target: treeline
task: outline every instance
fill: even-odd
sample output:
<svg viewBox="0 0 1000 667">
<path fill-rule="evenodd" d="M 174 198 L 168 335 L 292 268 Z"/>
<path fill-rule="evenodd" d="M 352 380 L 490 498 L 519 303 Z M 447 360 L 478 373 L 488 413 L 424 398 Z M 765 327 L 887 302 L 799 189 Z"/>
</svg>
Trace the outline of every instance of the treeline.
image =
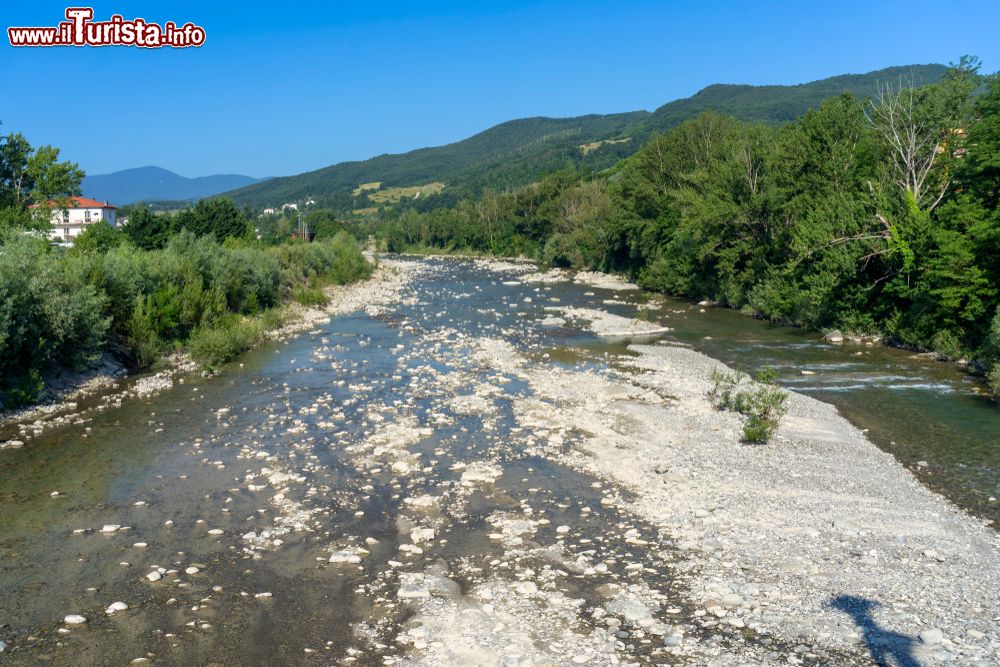
<svg viewBox="0 0 1000 667">
<path fill-rule="evenodd" d="M 168 212 L 158 211 L 144 203 L 123 206 L 118 212 L 119 220 L 128 222 L 121 227 L 123 235 L 136 247 L 147 250 L 162 249 L 171 237 L 184 230 L 190 231 L 197 236 L 209 235 L 221 242 L 228 238 L 257 239 L 262 245 L 273 245 L 287 242 L 295 238 L 299 228 L 300 217 L 305 224 L 311 239 L 321 241 L 334 239 L 338 234 L 351 231 L 351 227 L 335 214 L 333 210 L 325 208 L 312 208 L 302 212 L 289 208 L 279 213 L 256 216 L 247 208 L 239 208 L 228 198 L 220 197 L 201 200 L 191 207 L 178 211 Z M 93 226 L 87 230 L 88 238 L 82 238 L 82 246 L 94 243 L 105 245 L 113 236 L 108 226 Z"/>
<path fill-rule="evenodd" d="M 134 367 L 146 367 L 165 354 L 184 346 L 201 363 L 210 368 L 257 344 L 267 330 L 280 326 L 286 314 L 281 305 L 292 299 L 308 305 L 325 304 L 324 285 L 347 283 L 369 275 L 372 268 L 352 238 L 342 232 L 318 243 L 293 242 L 287 237 L 257 240 L 250 217 L 227 200 L 204 201 L 174 215 L 156 215 L 141 207 L 123 210 L 130 220 L 122 229 L 104 223 L 92 224 L 68 251 L 51 247 L 44 236 L 50 210 L 27 207 L 79 194 L 80 173 L 76 166 L 48 159 L 50 167 L 71 176 L 56 187 L 37 188 L 38 177 L 26 186 L 23 177 L 11 179 L 35 153 L 19 134 L 0 139 L 0 406 L 9 407 L 38 400 L 47 373 L 58 369 L 84 367 L 108 350 Z M 4 150 L 16 144 L 27 150 Z"/>
<path fill-rule="evenodd" d="M 451 208 L 422 212 L 406 210 L 372 223 L 372 230 L 392 252 L 424 248 L 530 255 L 553 265 L 623 272 L 650 289 L 695 299 L 709 299 L 780 322 L 819 329 L 836 327 L 860 334 L 883 334 L 902 344 L 935 351 L 950 358 L 974 357 L 990 368 L 993 388 L 1000 394 L 1000 259 L 1000 80 L 978 75 L 978 60 L 965 57 L 939 81 L 919 88 L 892 81 L 871 98 L 835 97 L 783 127 L 741 122 L 724 114 L 706 113 L 656 137 L 611 171 L 595 174 L 566 169 L 519 190 L 464 200 Z"/>
</svg>

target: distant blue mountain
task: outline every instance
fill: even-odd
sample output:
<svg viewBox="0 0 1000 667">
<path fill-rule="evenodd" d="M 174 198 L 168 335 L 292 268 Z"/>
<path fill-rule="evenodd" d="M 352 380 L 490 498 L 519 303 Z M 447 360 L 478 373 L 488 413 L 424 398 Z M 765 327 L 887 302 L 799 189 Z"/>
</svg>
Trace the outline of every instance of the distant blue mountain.
<svg viewBox="0 0 1000 667">
<path fill-rule="evenodd" d="M 83 181 L 82 188 L 84 196 L 119 205 L 141 201 L 194 200 L 243 187 L 265 180 L 237 174 L 224 174 L 187 178 L 160 167 L 147 166 L 114 172 L 109 174 L 86 176 Z"/>
</svg>

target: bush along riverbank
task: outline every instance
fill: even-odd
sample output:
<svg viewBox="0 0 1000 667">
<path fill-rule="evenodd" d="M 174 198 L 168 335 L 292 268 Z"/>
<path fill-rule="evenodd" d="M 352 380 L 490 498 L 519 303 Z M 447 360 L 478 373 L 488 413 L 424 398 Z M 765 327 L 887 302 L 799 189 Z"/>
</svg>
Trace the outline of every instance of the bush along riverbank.
<svg viewBox="0 0 1000 667">
<path fill-rule="evenodd" d="M 826 331 L 837 329 L 953 359 L 974 361 L 965 367 L 983 370 L 994 394 L 1000 398 L 1000 218 L 1000 78 L 979 76 L 975 58 L 965 58 L 935 84 L 918 88 L 893 83 L 871 99 L 834 96 L 796 121 L 780 127 L 754 124 L 709 112 L 655 137 L 635 154 L 600 175 L 566 169 L 513 192 L 491 193 L 434 209 L 434 197 L 403 203 L 358 229 L 376 236 L 387 250 L 401 252 L 424 247 L 530 256 L 556 267 L 601 270 L 626 275 L 644 288 L 698 301 L 705 300 L 784 324 Z"/>
<path fill-rule="evenodd" d="M 66 253 L 51 250 L 43 240 L 11 233 L 0 244 L 0 410 L 35 403 L 44 396 L 47 378 L 100 365 L 114 370 L 116 360 L 129 369 L 147 368 L 172 352 L 186 349 L 194 360 L 207 369 L 215 367 L 261 342 L 267 332 L 283 326 L 287 318 L 287 305 L 295 302 L 312 307 L 326 305 L 325 287 L 353 282 L 370 276 L 374 267 L 346 233 L 318 243 L 291 242 L 272 246 L 231 238 L 221 243 L 210 236 L 199 237 L 186 229 L 170 238 L 161 250 L 141 250 L 128 243 L 81 245 Z"/>
</svg>

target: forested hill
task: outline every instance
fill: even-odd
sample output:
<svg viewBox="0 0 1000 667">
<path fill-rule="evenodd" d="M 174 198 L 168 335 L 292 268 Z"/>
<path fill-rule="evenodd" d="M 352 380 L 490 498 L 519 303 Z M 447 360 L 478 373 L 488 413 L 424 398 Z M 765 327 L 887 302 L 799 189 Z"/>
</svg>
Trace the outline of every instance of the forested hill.
<svg viewBox="0 0 1000 667">
<path fill-rule="evenodd" d="M 597 170 L 606 168 L 641 148 L 653 133 L 669 129 L 707 109 L 729 114 L 741 120 L 778 124 L 797 118 L 826 98 L 848 91 L 861 98 L 873 94 L 880 83 L 897 83 L 903 78 L 919 85 L 936 81 L 948 69 L 941 65 L 913 65 L 883 69 L 865 74 L 844 75 L 792 86 L 711 85 L 690 97 L 665 104 L 653 112 L 642 111 L 555 119 L 540 117 L 521 119 L 500 124 L 462 141 L 438 147 L 420 149 L 401 154 L 386 154 L 362 161 L 340 163 L 311 172 L 261 182 L 228 193 L 238 204 L 264 207 L 313 198 L 318 203 L 342 210 L 366 204 L 351 193 L 361 184 L 380 182 L 383 188 L 445 183 L 445 193 L 457 196 L 480 191 L 486 187 L 501 190 L 529 183 L 542 175 L 571 164 Z"/>
<path fill-rule="evenodd" d="M 655 111 L 648 124 L 654 130 L 668 129 L 703 111 L 710 110 L 730 115 L 745 121 L 756 121 L 774 124 L 786 123 L 803 115 L 808 109 L 817 107 L 821 101 L 848 91 L 861 98 L 874 93 L 878 85 L 911 81 L 918 86 L 936 81 L 948 70 L 945 66 L 933 64 L 891 67 L 864 74 L 841 75 L 808 83 L 788 86 L 774 85 L 760 86 L 721 84 L 712 85 L 687 98 L 667 103 Z"/>
</svg>

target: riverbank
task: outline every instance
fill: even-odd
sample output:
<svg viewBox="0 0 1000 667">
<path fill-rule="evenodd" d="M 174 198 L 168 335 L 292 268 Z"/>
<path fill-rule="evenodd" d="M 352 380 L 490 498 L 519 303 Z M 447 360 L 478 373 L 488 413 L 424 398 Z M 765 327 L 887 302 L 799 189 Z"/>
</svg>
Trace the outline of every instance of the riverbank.
<svg viewBox="0 0 1000 667">
<path fill-rule="evenodd" d="M 765 447 L 740 444 L 741 417 L 713 409 L 706 395 L 718 361 L 678 345 L 607 342 L 599 333 L 649 327 L 623 315 L 643 308 L 597 274 L 566 285 L 529 281 L 533 266 L 492 260 L 442 261 L 391 259 L 380 264 L 393 272 L 371 289 L 349 286 L 331 307 L 348 317 L 303 319 L 282 343 L 250 354 L 221 376 L 178 382 L 154 401 L 136 401 L 0 457 L 0 520 L 8 526 L 0 549 L 11 564 L 0 584 L 0 611 L 13 620 L 4 635 L 16 664 L 95 664 L 79 656 L 204 662 L 416 665 L 744 665 L 749 664 L 860 665 L 891 655 L 901 664 L 996 664 L 1000 642 L 996 624 L 1000 543 L 991 530 L 925 487 L 828 405 L 794 393 L 776 437 Z M 42 578 L 50 584 L 29 600 L 21 591 Z M 553 307 L 567 316 L 561 326 L 548 323 Z"/>
<path fill-rule="evenodd" d="M 472 362 L 488 374 L 524 382 L 530 391 L 509 399 L 518 430 L 532 435 L 524 456 L 541 456 L 607 482 L 599 507 L 586 506 L 587 513 L 616 511 L 646 523 L 642 530 L 621 523 L 621 534 L 608 534 L 608 539 L 644 547 L 683 589 L 684 604 L 642 585 L 628 587 L 624 599 L 614 586 L 596 608 L 585 606 L 597 627 L 588 635 L 567 634 L 578 611 L 555 578 L 522 565 L 514 585 L 489 576 L 464 596 L 456 596 L 440 571 L 412 577 L 399 594 L 418 609 L 414 622 L 420 626 L 403 641 L 419 649 L 409 662 L 416 665 L 485 664 L 495 655 L 560 664 L 616 664 L 617 646 L 652 641 L 662 652 L 696 664 L 758 664 L 781 659 L 790 663 L 857 664 L 884 659 L 907 665 L 955 661 L 972 665 L 993 665 L 1000 655 L 1000 635 L 994 619 L 1000 607 L 1000 539 L 995 532 L 929 489 L 829 405 L 792 391 L 788 412 L 770 445 L 742 445 L 740 416 L 715 410 L 708 398 L 712 370 L 729 370 L 724 364 L 692 350 L 668 345 L 630 345 L 625 353 L 606 358 L 606 370 L 572 370 L 495 337 L 464 341 L 473 349 Z M 535 536 L 546 529 L 549 509 L 534 504 L 522 521 L 506 515 L 493 518 L 494 536 L 507 550 L 496 562 L 518 563 L 539 555 Z M 595 305 L 586 309 L 551 306 L 597 334 L 649 325 L 605 313 Z M 489 425 L 494 418 L 493 400 L 501 386 L 467 377 L 454 382 L 468 388 L 464 398 Z M 548 555 L 585 580 L 613 566 L 616 559 L 571 562 L 561 553 Z M 525 648 L 533 638 L 556 645 L 547 651 Z M 545 284 L 557 276 L 529 274 L 519 280 Z M 497 470 L 468 478 L 476 483 L 497 477 Z M 580 282 L 608 283 L 599 276 L 583 276 Z M 403 458 L 409 445 L 401 442 L 396 457 Z M 517 266 L 482 267 L 516 272 Z"/>
<path fill-rule="evenodd" d="M 695 608 L 691 622 L 724 634 L 741 634 L 744 629 L 807 647 L 866 654 L 870 644 L 900 658 L 909 655 L 921 662 L 958 660 L 963 664 L 993 664 L 1000 655 L 1000 635 L 994 619 L 1000 607 L 1000 542 L 996 533 L 933 493 L 826 404 L 791 392 L 788 413 L 771 445 L 751 446 L 740 444 L 740 418 L 714 409 L 706 397 L 711 371 L 725 366 L 696 352 L 678 347 L 633 345 L 630 356 L 615 360 L 622 371 L 614 381 L 598 373 L 535 368 L 510 347 L 483 340 L 481 359 L 493 367 L 522 374 L 539 397 L 514 403 L 521 425 L 545 433 L 585 432 L 567 453 L 556 443 L 544 447 L 547 454 L 576 468 L 621 484 L 636 495 L 622 506 L 656 525 L 664 538 L 683 553 L 684 559 L 674 570 L 688 583 Z"/>
<path fill-rule="evenodd" d="M 46 429 L 78 422 L 89 412 L 119 407 L 130 398 L 141 398 L 156 394 L 172 386 L 185 375 L 197 372 L 199 367 L 186 352 L 177 352 L 162 359 L 155 372 L 130 376 L 123 365 L 106 354 L 98 366 L 80 373 L 66 374 L 60 377 L 59 385 L 49 387 L 50 397 L 46 403 L 0 413 L 0 449 L 20 447 Z M 385 305 L 398 301 L 401 289 L 411 279 L 413 264 L 387 259 L 378 262 L 371 276 L 359 282 L 327 286 L 323 291 L 329 303 L 322 307 L 308 307 L 292 302 L 284 305 L 280 319 L 283 323 L 279 328 L 265 332 L 262 342 L 280 340 L 308 331 L 336 316 L 363 310 L 374 315 Z"/>
<path fill-rule="evenodd" d="M 517 430 L 531 435 L 523 456 L 538 456 L 605 480 L 599 506 L 587 505 L 584 512 L 617 512 L 646 524 L 624 523 L 606 539 L 643 548 L 683 589 L 684 603 L 638 582 L 623 589 L 593 582 L 602 600 L 594 607 L 566 595 L 558 575 L 522 564 L 546 551 L 534 541 L 547 530 L 550 507 L 532 505 L 522 520 L 508 515 L 492 516 L 493 536 L 505 549 L 493 564 L 511 563 L 518 575 L 515 584 L 487 575 L 463 596 L 457 596 L 444 572 L 430 570 L 409 579 L 398 595 L 416 608 L 415 629 L 400 641 L 418 649 L 408 662 L 416 665 L 487 664 L 496 657 L 560 664 L 616 664 L 623 646 L 653 642 L 661 653 L 695 664 L 799 663 L 858 664 L 885 659 L 907 665 L 946 662 L 987 666 L 1000 658 L 1000 635 L 994 619 L 1000 607 L 1000 539 L 994 531 L 929 489 L 829 405 L 792 391 L 787 415 L 769 446 L 742 445 L 740 416 L 715 410 L 708 398 L 712 370 L 729 370 L 724 364 L 692 350 L 670 345 L 630 345 L 625 353 L 605 356 L 605 370 L 573 370 L 501 339 L 480 337 L 463 341 L 475 351 L 463 374 L 449 383 L 467 388 L 460 401 L 494 429 L 495 399 L 512 377 L 530 389 L 509 399 Z M 645 323 L 608 314 L 595 303 L 593 308 L 550 307 L 597 335 L 628 329 L 640 336 Z M 616 558 L 576 560 L 561 550 L 545 555 L 583 581 L 622 564 Z M 415 424 L 387 451 L 401 461 L 421 436 Z M 584 609 L 597 627 L 582 636 L 569 631 Z M 498 468 L 468 476 L 471 484 L 489 483 L 502 473 Z M 565 276 L 526 274 L 519 281 L 546 284 Z M 584 274 L 578 282 L 608 288 L 611 278 Z M 479 263 L 485 270 L 524 272 L 523 266 Z M 563 535 L 585 547 L 595 542 L 567 528 Z M 477 366 L 500 383 L 476 381 L 472 371 Z M 552 644 L 548 650 L 527 648 L 533 640 Z M 425 392 L 435 388 L 431 377 L 421 385 Z"/>
</svg>

